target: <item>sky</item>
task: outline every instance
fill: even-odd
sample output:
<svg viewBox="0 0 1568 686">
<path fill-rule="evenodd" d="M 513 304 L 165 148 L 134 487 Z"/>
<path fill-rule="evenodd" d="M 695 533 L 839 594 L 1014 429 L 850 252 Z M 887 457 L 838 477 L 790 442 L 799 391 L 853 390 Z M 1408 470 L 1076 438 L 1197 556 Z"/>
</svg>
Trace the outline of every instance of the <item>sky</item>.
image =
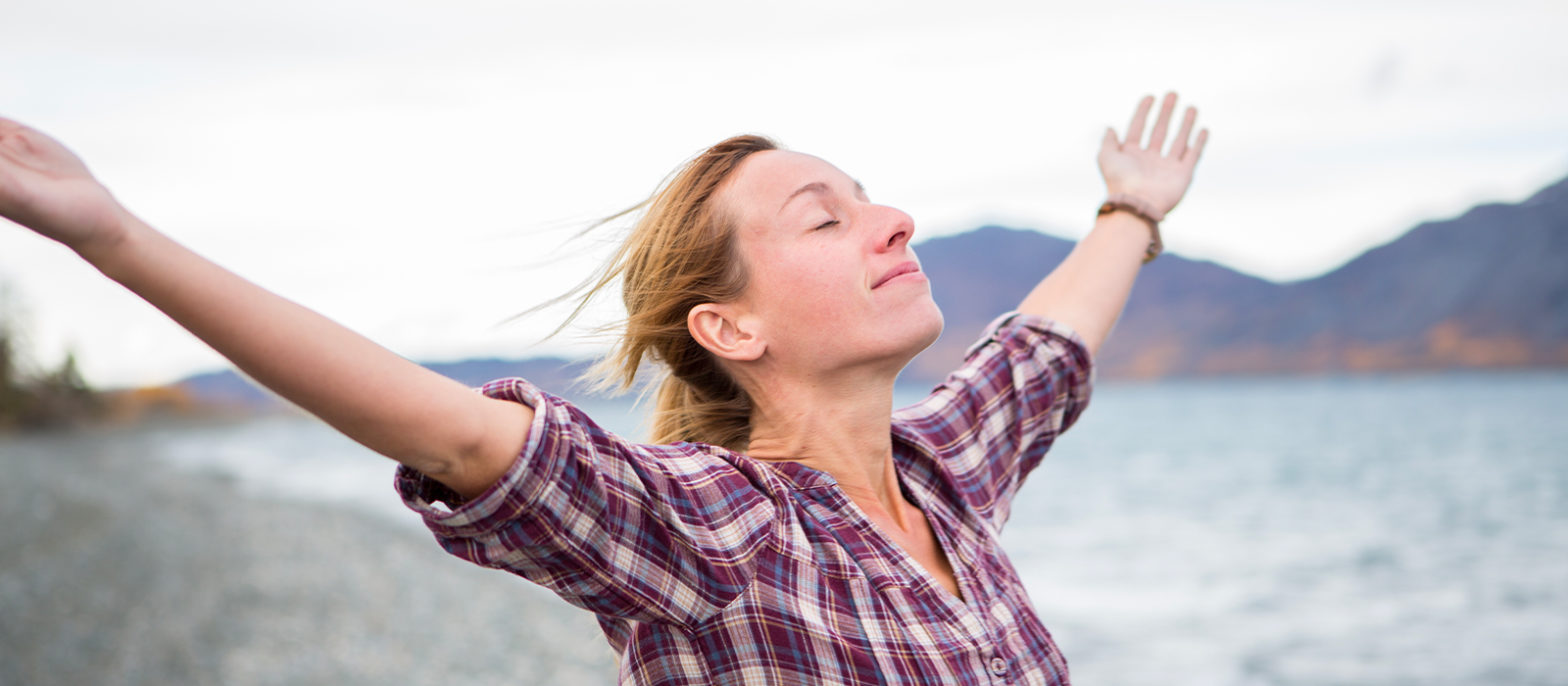
<svg viewBox="0 0 1568 686">
<path fill-rule="evenodd" d="M 1105 189 L 1094 159 L 1106 126 L 1124 131 L 1139 97 L 1175 90 L 1211 135 L 1188 195 L 1162 225 L 1167 251 L 1281 282 L 1317 276 L 1425 221 L 1452 217 L 1481 202 L 1513 202 L 1568 174 L 1568 4 L 1557 2 L 968 2 L 794 1 L 786 3 L 283 0 L 268 2 L 55 0 L 11 4 L 0 23 L 0 112 L 65 141 L 133 213 L 217 262 L 417 360 L 590 353 L 596 343 L 573 333 L 539 342 L 565 313 L 558 309 L 511 320 L 589 274 L 615 238 L 613 232 L 563 242 L 587 223 L 643 200 L 680 161 L 728 135 L 756 131 L 828 160 L 866 184 L 872 199 L 910 212 L 918 240 L 998 223 L 1075 240 L 1087 232 Z M 13 225 L 0 225 L 0 302 L 24 330 L 33 362 L 49 366 L 73 350 L 90 384 L 109 387 L 164 383 L 225 364 L 215 353 L 64 249 Z M 593 309 L 589 324 L 614 320 L 611 302 Z"/>
</svg>

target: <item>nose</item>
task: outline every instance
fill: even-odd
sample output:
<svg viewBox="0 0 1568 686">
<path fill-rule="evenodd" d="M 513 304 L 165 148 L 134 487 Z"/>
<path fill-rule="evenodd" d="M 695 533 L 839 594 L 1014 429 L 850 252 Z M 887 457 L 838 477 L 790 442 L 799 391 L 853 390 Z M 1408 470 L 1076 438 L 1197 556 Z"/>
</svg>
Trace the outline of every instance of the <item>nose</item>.
<svg viewBox="0 0 1568 686">
<path fill-rule="evenodd" d="M 878 252 L 898 250 L 903 248 L 912 238 L 914 231 L 913 219 L 906 213 L 898 209 L 886 206 L 876 205 L 874 209 L 877 219 L 873 224 L 877 228 L 876 239 L 876 248 Z"/>
</svg>

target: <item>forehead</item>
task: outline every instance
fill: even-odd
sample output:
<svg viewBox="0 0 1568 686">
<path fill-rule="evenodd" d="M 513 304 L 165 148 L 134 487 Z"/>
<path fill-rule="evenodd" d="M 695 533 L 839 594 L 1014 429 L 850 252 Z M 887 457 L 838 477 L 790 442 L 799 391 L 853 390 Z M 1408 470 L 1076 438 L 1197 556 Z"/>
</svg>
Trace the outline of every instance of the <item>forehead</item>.
<svg viewBox="0 0 1568 686">
<path fill-rule="evenodd" d="M 787 200 L 798 191 L 811 184 L 825 184 L 836 189 L 846 184 L 852 187 L 857 185 L 848 175 L 826 161 L 812 155 L 786 150 L 770 150 L 755 153 L 747 157 L 726 182 L 721 190 L 721 196 L 729 209 L 745 220 L 766 219 L 775 216 Z"/>
</svg>

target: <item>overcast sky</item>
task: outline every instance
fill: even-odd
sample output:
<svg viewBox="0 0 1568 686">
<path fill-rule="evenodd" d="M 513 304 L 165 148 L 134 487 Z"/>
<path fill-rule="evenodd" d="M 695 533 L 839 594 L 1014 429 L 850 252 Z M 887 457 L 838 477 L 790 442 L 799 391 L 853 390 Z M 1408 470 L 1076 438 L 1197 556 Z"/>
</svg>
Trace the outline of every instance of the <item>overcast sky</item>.
<svg viewBox="0 0 1568 686">
<path fill-rule="evenodd" d="M 873 199 L 907 210 L 917 222 L 917 240 L 997 222 L 1075 239 L 1085 233 L 1104 190 L 1094 158 L 1105 125 L 1123 131 L 1139 96 L 1176 90 L 1212 134 L 1188 197 L 1163 225 L 1168 250 L 1280 281 L 1318 275 L 1428 219 L 1448 218 L 1481 201 L 1517 201 L 1568 172 L 1568 2 L 1194 2 L 1178 3 L 892 2 L 687 3 L 305 0 L 244 3 L 54 0 L 11 3 L 0 20 L 0 112 L 65 140 L 132 211 L 211 258 L 415 358 L 436 359 L 585 350 L 573 337 L 532 345 L 560 316 L 552 312 L 504 326 L 501 320 L 564 289 L 589 271 L 603 248 L 590 244 L 556 248 L 575 227 L 639 201 L 682 159 L 729 134 L 757 131 L 829 160 L 866 184 Z M 104 385 L 157 383 L 223 364 L 215 354 L 62 249 L 13 226 L 1 228 L 0 275 L 28 326 L 36 359 L 50 363 L 74 348 L 92 382 Z"/>
</svg>

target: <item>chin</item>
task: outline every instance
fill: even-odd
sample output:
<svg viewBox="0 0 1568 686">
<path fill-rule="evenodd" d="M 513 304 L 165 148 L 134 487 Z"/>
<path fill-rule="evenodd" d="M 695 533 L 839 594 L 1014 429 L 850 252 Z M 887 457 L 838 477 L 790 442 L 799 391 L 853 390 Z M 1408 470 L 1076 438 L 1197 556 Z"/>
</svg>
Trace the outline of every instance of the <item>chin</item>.
<svg viewBox="0 0 1568 686">
<path fill-rule="evenodd" d="M 944 329 L 944 318 L 938 306 L 928 299 L 918 312 L 902 319 L 904 324 L 901 339 L 907 341 L 907 353 L 910 360 L 936 342 Z"/>
<path fill-rule="evenodd" d="M 929 329 L 927 338 L 920 347 L 920 351 L 923 351 L 937 341 L 944 329 L 945 323 L 944 317 L 940 309 L 933 301 L 928 308 L 930 313 L 927 323 Z"/>
</svg>

